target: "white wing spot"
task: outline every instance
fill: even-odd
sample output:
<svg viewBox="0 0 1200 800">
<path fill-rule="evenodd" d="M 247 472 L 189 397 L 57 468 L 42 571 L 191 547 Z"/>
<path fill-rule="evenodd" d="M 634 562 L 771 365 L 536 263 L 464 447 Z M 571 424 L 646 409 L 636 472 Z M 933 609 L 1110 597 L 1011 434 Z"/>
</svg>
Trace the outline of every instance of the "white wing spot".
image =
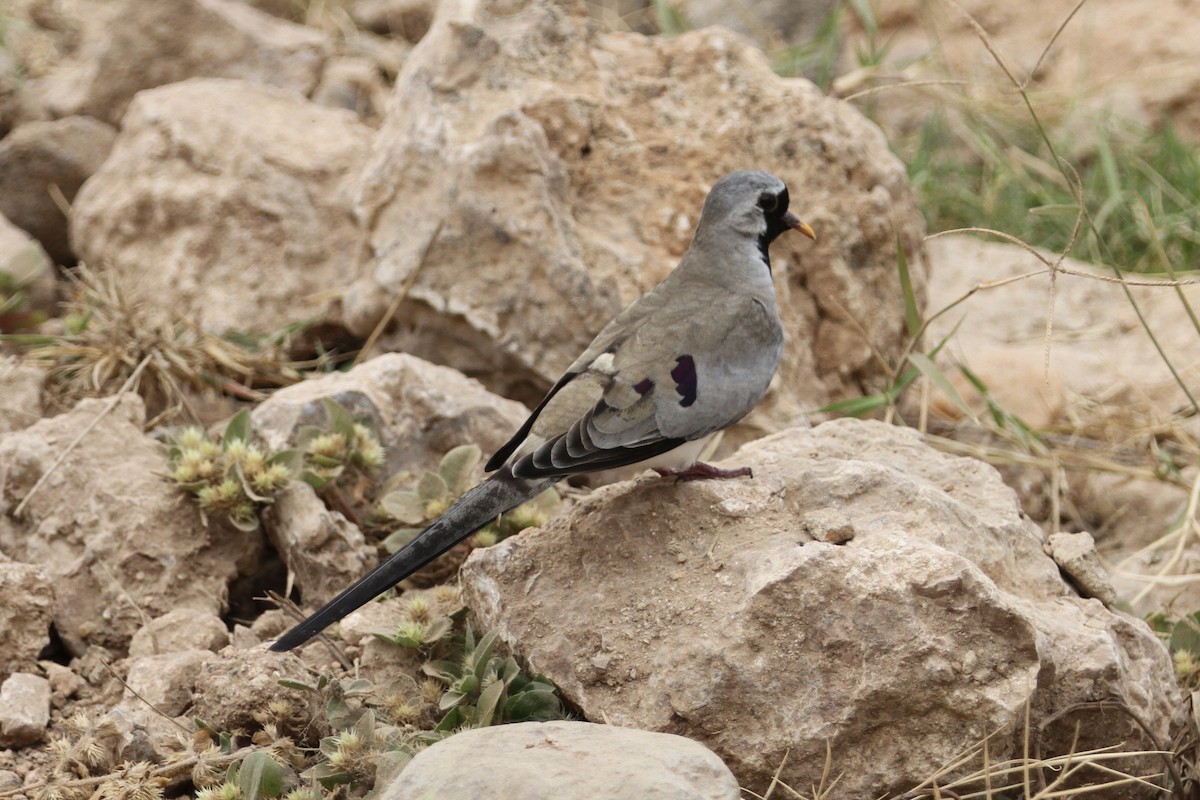
<svg viewBox="0 0 1200 800">
<path fill-rule="evenodd" d="M 590 369 L 607 375 L 611 375 L 615 373 L 614 357 L 612 353 L 603 353 L 594 360 L 590 365 Z"/>
</svg>

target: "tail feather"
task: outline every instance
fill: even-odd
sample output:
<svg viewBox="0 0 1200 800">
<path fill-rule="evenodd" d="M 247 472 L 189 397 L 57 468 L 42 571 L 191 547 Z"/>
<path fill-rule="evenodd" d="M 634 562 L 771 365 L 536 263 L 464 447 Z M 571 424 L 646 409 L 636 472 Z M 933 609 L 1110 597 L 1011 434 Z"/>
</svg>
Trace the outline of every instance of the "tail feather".
<svg viewBox="0 0 1200 800">
<path fill-rule="evenodd" d="M 441 516 L 404 547 L 288 632 L 271 646 L 271 650 L 281 652 L 295 648 L 412 574 L 497 517 L 532 498 L 554 483 L 553 478 L 531 481 L 514 478 L 506 470 L 492 476 L 466 493 Z"/>
</svg>

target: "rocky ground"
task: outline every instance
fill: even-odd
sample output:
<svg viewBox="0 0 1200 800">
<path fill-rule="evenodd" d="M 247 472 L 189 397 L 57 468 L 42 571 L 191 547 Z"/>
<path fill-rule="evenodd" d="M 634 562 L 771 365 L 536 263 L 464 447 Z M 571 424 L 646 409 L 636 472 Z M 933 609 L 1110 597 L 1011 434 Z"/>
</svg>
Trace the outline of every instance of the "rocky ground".
<svg viewBox="0 0 1200 800">
<path fill-rule="evenodd" d="M 866 86 L 955 75 L 991 92 L 1004 85 L 969 11 L 1016 74 L 1035 73 L 1037 89 L 1149 119 L 1167 112 L 1195 136 L 1193 23 L 1187 2 L 1156 9 L 1152 42 L 1116 0 L 1084 3 L 1044 60 L 1038 56 L 1075 5 L 889 4 L 873 31 L 847 16 L 841 74 L 828 95 L 803 78 L 778 77 L 767 56 L 816 35 L 832 5 L 690 3 L 679 36 L 652 35 L 680 21 L 644 8 L 542 0 L 361 0 L 299 5 L 268 0 L 17 0 L 0 14 L 0 493 L 0 749 L 0 798 L 353 796 L 373 788 L 386 797 L 913 797 L 1009 786 L 1013 794 L 1068 797 L 1116 780 L 1111 796 L 1190 796 L 1196 747 L 1186 623 L 1160 635 L 1195 610 L 1195 417 L 1182 412 L 1197 381 L 1190 285 L 1121 287 L 1097 267 L 963 235 L 930 240 L 904 167 L 888 146 L 937 101 L 919 93 L 872 94 L 877 126 L 844 97 Z M 818 242 L 779 240 L 771 258 L 788 339 L 785 361 L 762 406 L 725 436 L 713 458 L 754 468 L 754 480 L 679 484 L 627 474 L 598 489 L 568 485 L 520 510 L 295 654 L 270 654 L 264 644 L 374 564 L 381 552 L 460 493 L 610 314 L 664 277 L 687 246 L 706 189 L 725 172 L 747 166 L 780 174 Z M 905 372 L 923 375 L 867 421 L 812 413 L 826 404 L 883 395 Z M 868 35 L 892 37 L 894 61 L 867 69 L 851 56 Z M 907 304 L 930 319 L 917 343 Z"/>
</svg>

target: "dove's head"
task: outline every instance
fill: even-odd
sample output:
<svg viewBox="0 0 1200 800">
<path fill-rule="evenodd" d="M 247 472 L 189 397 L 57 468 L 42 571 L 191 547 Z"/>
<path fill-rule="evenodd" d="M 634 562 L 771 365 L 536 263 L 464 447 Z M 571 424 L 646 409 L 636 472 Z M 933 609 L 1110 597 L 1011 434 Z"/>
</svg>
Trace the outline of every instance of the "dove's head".
<svg viewBox="0 0 1200 800">
<path fill-rule="evenodd" d="M 705 202 L 697 230 L 697 239 L 713 236 L 725 237 L 731 232 L 756 240 L 763 253 L 772 241 L 788 229 L 796 230 L 812 239 L 816 238 L 812 229 L 788 210 L 789 200 L 788 189 L 782 180 L 768 173 L 758 170 L 733 172 L 720 179 L 711 189 Z"/>
</svg>

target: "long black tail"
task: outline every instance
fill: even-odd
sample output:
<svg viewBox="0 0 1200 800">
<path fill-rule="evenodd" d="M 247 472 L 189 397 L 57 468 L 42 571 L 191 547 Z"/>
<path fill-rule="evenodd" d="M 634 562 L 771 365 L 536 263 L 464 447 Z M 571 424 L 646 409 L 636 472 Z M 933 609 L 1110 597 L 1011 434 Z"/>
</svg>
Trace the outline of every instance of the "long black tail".
<svg viewBox="0 0 1200 800">
<path fill-rule="evenodd" d="M 408 544 L 287 633 L 269 648 L 274 651 L 288 651 L 307 641 L 330 625 L 357 609 L 445 552 L 463 539 L 504 513 L 522 504 L 553 484 L 554 480 L 527 481 L 515 478 L 504 469 L 467 492 L 438 519 L 432 523 Z"/>
</svg>

